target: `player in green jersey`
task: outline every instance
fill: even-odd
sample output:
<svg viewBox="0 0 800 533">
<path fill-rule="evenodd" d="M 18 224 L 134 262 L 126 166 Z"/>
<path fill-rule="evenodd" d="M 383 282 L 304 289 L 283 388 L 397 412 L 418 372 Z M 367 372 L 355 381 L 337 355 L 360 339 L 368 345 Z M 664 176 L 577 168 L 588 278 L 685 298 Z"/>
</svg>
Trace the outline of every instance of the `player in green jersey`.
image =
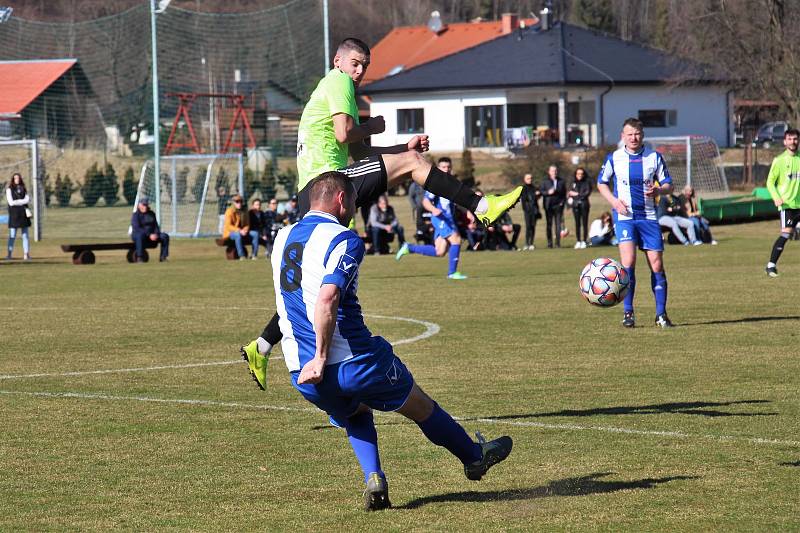
<svg viewBox="0 0 800 533">
<path fill-rule="evenodd" d="M 766 185 L 776 206 L 780 210 L 781 222 L 781 232 L 773 246 L 770 259 L 765 270 L 770 277 L 778 277 L 776 265 L 785 245 L 796 226 L 800 221 L 800 155 L 797 148 L 800 144 L 800 129 L 786 129 L 783 142 L 786 150 L 773 160 L 767 179 Z"/>
<path fill-rule="evenodd" d="M 304 109 L 298 130 L 297 163 L 299 182 L 298 204 L 300 217 L 311 207 L 306 184 L 319 174 L 330 171 L 339 171 L 350 178 L 356 190 L 356 207 L 373 204 L 379 196 L 408 176 L 432 194 L 445 198 L 474 213 L 483 224 L 488 226 L 517 203 L 522 191 L 521 185 L 505 195 L 480 196 L 455 177 L 438 169 L 423 157 L 422 153 L 429 150 L 428 135 L 416 135 L 405 144 L 386 147 L 370 147 L 364 142 L 369 136 L 383 132 L 386 127 L 382 116 L 372 117 L 363 124 L 359 123 L 355 92 L 363 79 L 370 62 L 370 49 L 364 42 L 355 38 L 346 38 L 338 46 L 334 60 L 334 67 L 317 85 Z M 247 361 L 251 375 L 260 388 L 264 389 L 266 376 L 266 356 L 282 336 L 276 313 L 258 339 L 241 348 L 242 357 Z M 350 156 L 355 161 L 348 166 Z"/>
</svg>

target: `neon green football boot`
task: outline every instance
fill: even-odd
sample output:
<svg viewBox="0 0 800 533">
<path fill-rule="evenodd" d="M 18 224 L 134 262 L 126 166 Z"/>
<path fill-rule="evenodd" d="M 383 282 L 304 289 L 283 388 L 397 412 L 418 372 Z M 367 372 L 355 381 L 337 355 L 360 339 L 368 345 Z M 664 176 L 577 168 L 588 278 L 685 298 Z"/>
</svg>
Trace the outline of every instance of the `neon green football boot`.
<svg viewBox="0 0 800 533">
<path fill-rule="evenodd" d="M 248 364 L 250 374 L 253 379 L 261 390 L 266 390 L 266 378 L 268 358 L 258 352 L 257 341 L 254 340 L 247 345 L 240 348 L 242 357 Z"/>
<path fill-rule="evenodd" d="M 451 274 L 447 275 L 448 279 L 459 280 L 464 280 L 469 278 L 465 275 L 457 271 Z"/>
<path fill-rule="evenodd" d="M 476 214 L 481 223 L 485 226 L 489 226 L 508 210 L 512 208 L 519 201 L 523 188 L 519 186 L 508 193 L 503 195 L 489 195 L 485 196 L 488 204 L 488 208 L 486 212 L 480 215 Z"/>
</svg>

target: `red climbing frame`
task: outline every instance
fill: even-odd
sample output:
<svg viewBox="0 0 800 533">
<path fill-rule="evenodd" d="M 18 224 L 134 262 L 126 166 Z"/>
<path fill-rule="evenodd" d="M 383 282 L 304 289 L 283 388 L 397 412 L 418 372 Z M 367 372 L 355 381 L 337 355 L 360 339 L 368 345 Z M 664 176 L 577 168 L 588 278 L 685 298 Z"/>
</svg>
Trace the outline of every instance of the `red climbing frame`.
<svg viewBox="0 0 800 533">
<path fill-rule="evenodd" d="M 246 96 L 230 93 L 169 93 L 165 96 L 173 96 L 179 98 L 179 104 L 170 134 L 165 148 L 164 155 L 168 155 L 174 148 L 190 148 L 196 153 L 203 153 L 198 143 L 189 112 L 194 102 L 198 97 L 219 98 L 226 98 L 233 104 L 234 112 L 221 153 L 227 153 L 229 149 L 234 148 L 244 149 L 245 147 L 254 148 L 256 144 L 249 120 L 243 104 Z M 190 141 L 185 143 L 177 142 L 175 137 L 181 117 L 185 121 L 190 137 Z M 241 141 L 233 142 L 233 136 L 238 126 L 242 129 Z M 246 146 L 243 138 L 247 135 L 248 143 Z M 238 124 L 241 119 L 241 125 Z"/>
</svg>

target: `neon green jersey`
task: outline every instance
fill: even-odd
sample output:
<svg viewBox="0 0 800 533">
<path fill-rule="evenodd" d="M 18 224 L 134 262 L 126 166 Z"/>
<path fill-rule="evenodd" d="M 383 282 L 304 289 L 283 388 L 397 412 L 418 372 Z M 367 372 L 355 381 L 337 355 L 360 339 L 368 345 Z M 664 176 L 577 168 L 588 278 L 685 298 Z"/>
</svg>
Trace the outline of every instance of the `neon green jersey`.
<svg viewBox="0 0 800 533">
<path fill-rule="evenodd" d="M 358 125 L 358 113 L 353 82 L 349 76 L 335 67 L 317 85 L 303 111 L 298 129 L 297 164 L 299 181 L 298 190 L 302 190 L 309 181 L 323 172 L 341 169 L 348 164 L 349 150 L 347 144 L 339 143 L 335 136 L 333 118 L 335 114 L 344 113 L 351 116 Z"/>
<path fill-rule="evenodd" d="M 786 150 L 775 158 L 772 163 L 766 182 L 767 188 L 773 199 L 781 198 L 783 202 L 779 209 L 800 209 L 800 153 L 792 155 L 790 151 Z"/>
</svg>

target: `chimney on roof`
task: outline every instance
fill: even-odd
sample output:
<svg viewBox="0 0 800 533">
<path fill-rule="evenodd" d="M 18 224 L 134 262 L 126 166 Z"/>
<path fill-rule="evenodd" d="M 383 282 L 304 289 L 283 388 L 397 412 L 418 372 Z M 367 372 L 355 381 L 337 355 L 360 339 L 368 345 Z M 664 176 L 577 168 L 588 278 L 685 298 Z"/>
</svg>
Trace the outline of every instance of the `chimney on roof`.
<svg viewBox="0 0 800 533">
<path fill-rule="evenodd" d="M 446 25 L 442 22 L 441 17 L 439 11 L 432 11 L 430 18 L 427 24 L 428 29 L 437 35 L 441 33 L 446 29 Z"/>
<path fill-rule="evenodd" d="M 507 13 L 503 13 L 501 19 L 502 23 L 501 26 L 503 35 L 509 34 L 518 28 L 518 16 L 515 14 Z"/>
<path fill-rule="evenodd" d="M 546 1 L 545 6 L 540 12 L 540 26 L 542 31 L 548 31 L 552 26 L 552 18 L 553 14 L 550 1 Z"/>
</svg>

